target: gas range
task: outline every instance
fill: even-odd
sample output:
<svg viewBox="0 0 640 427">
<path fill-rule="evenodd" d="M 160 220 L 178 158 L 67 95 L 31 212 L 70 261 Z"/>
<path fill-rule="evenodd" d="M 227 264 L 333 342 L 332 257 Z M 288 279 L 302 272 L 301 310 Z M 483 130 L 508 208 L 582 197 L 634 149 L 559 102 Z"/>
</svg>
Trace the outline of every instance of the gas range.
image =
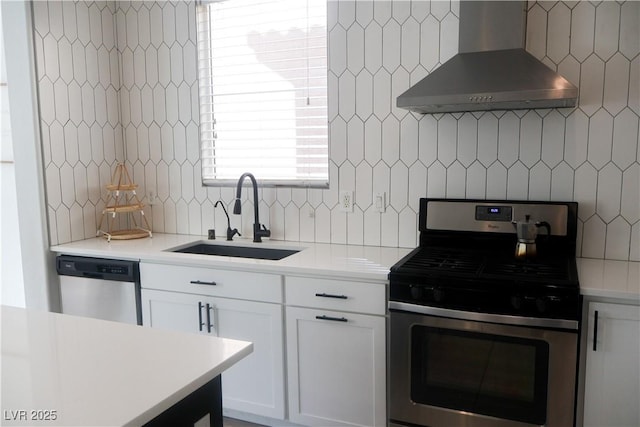
<svg viewBox="0 0 640 427">
<path fill-rule="evenodd" d="M 420 245 L 390 269 L 390 301 L 487 313 L 533 317 L 543 317 L 576 320 L 580 318 L 580 296 L 575 257 L 575 240 L 577 224 L 577 203 L 568 202 L 476 201 L 471 200 L 421 199 L 420 228 Z M 527 215 L 534 215 L 534 220 L 543 220 L 550 224 L 551 234 L 537 237 L 537 255 L 518 259 L 515 254 L 517 240 L 515 228 L 512 223 Z M 486 212 L 494 212 L 495 217 L 487 216 Z"/>
<path fill-rule="evenodd" d="M 390 398 L 389 425 L 395 427 L 445 427 L 456 425 L 479 427 L 560 427 L 573 425 L 581 303 L 575 256 L 577 221 L 577 204 L 572 202 L 552 202 L 421 199 L 419 219 L 420 245 L 392 267 L 389 274 L 390 286 L 389 372 Z"/>
</svg>

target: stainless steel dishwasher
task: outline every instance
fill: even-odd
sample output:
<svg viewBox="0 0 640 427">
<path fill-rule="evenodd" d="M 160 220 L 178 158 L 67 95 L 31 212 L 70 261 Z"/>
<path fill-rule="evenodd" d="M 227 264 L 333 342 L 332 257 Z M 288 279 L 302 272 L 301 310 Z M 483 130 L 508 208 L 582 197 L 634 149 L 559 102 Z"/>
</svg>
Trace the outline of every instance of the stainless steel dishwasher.
<svg viewBox="0 0 640 427">
<path fill-rule="evenodd" d="M 139 265 L 137 261 L 131 261 L 61 255 L 56 258 L 56 268 L 60 278 L 61 302 L 62 313 L 81 316 L 141 325 L 142 324 L 140 283 L 139 276 Z"/>
</svg>

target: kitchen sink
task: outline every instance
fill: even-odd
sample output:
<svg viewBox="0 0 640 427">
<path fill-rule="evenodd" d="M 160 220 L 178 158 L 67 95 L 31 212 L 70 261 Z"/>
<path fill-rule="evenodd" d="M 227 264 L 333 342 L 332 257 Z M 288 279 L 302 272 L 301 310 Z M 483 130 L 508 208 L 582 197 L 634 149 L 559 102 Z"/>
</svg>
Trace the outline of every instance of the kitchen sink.
<svg viewBox="0 0 640 427">
<path fill-rule="evenodd" d="M 172 252 L 211 255 L 233 257 L 270 260 L 280 260 L 301 251 L 297 249 L 286 249 L 263 247 L 225 245 L 197 242 L 187 246 L 169 250 Z"/>
</svg>

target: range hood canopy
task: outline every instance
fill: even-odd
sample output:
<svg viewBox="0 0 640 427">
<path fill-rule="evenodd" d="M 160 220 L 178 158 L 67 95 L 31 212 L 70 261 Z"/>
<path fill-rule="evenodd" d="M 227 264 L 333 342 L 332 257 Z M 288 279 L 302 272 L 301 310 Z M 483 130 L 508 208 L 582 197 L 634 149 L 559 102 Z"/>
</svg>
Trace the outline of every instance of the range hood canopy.
<svg viewBox="0 0 640 427">
<path fill-rule="evenodd" d="M 435 113 L 491 110 L 574 107 L 578 97 L 578 88 L 524 50 L 526 27 L 526 1 L 460 1 L 460 14 L 459 53 L 409 89 L 397 98 L 397 107 L 421 113 Z"/>
</svg>

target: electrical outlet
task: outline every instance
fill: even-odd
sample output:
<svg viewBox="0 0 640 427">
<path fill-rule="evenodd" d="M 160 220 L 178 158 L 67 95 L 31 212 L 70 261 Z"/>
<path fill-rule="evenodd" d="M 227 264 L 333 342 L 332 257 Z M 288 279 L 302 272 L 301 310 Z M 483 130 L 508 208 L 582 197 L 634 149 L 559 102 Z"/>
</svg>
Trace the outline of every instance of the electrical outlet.
<svg viewBox="0 0 640 427">
<path fill-rule="evenodd" d="M 151 189 L 147 191 L 148 205 L 154 205 L 158 203 L 157 193 L 152 189 Z"/>
<path fill-rule="evenodd" d="M 339 196 L 340 211 L 347 212 L 353 212 L 353 191 L 340 191 Z"/>
<path fill-rule="evenodd" d="M 373 199 L 374 201 L 374 205 L 377 212 L 385 213 L 386 209 L 386 192 L 376 192 Z"/>
</svg>

